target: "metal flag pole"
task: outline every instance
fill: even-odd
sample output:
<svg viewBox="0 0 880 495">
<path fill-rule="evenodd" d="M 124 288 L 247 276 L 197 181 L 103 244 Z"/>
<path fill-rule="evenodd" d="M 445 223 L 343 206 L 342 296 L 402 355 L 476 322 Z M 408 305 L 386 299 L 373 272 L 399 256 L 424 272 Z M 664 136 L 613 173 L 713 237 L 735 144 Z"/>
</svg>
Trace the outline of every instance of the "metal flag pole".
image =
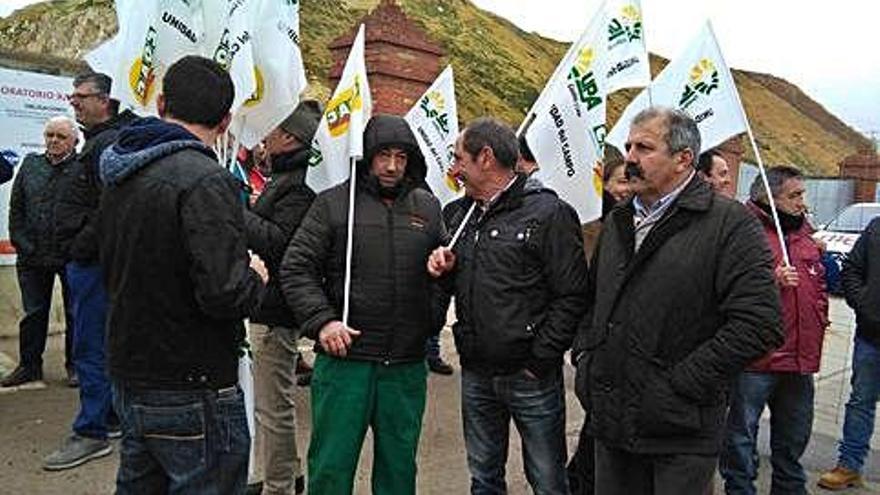
<svg viewBox="0 0 880 495">
<path fill-rule="evenodd" d="M 450 249 L 452 249 L 462 234 L 474 211 L 476 206 L 475 200 L 471 205 L 459 226 L 458 227 L 452 238 L 447 246 Z"/>
<path fill-rule="evenodd" d="M 734 82 L 733 94 L 746 127 L 747 133 L 758 163 L 759 171 L 767 196 L 771 212 L 782 253 L 785 266 L 790 267 L 791 265 L 789 256 L 774 199 L 766 174 L 764 164 L 755 140 L 752 130 L 737 89 Z M 718 42 L 710 21 L 707 21 L 708 28 L 713 38 Z M 723 53 L 719 48 L 719 54 L 725 67 L 729 67 L 724 59 Z M 733 82 L 733 76 L 731 72 L 731 79 Z"/>
<path fill-rule="evenodd" d="M 347 327 L 349 322 L 350 308 L 351 267 L 352 263 L 354 216 L 354 211 L 356 184 L 356 172 L 355 174 L 356 161 L 354 157 L 350 157 L 350 175 L 349 198 L 346 250 L 346 267 L 344 284 L 343 324 Z"/>
</svg>

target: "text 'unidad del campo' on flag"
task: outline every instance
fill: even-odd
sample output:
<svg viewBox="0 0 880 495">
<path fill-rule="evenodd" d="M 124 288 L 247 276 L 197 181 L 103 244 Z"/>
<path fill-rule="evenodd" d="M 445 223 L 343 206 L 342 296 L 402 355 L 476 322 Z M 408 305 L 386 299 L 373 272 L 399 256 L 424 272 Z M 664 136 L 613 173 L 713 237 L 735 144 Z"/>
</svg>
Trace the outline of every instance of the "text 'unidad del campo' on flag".
<svg viewBox="0 0 880 495">
<path fill-rule="evenodd" d="M 588 28 L 570 50 L 548 84 L 533 111 L 534 119 L 526 126 L 526 139 L 540 168 L 536 174 L 537 178 L 554 190 L 578 212 L 581 222 L 587 222 L 601 215 L 601 163 L 605 130 L 607 55 L 607 33 L 604 10 L 600 10 L 593 18 Z"/>
<path fill-rule="evenodd" d="M 445 204 L 461 195 L 462 189 L 457 180 L 449 174 L 454 158 L 455 142 L 459 133 L 458 119 L 453 72 L 452 67 L 448 65 L 429 88 L 409 111 L 405 117 L 415 136 L 426 160 L 427 168 L 426 182 L 440 201 Z"/>
</svg>

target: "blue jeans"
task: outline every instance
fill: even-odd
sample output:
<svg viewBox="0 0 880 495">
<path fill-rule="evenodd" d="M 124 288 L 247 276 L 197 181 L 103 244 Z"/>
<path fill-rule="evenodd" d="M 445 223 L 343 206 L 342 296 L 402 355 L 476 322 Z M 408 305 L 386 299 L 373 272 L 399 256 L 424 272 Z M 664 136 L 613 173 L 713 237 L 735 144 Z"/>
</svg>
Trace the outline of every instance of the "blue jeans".
<svg viewBox="0 0 880 495">
<path fill-rule="evenodd" d="M 535 494 L 567 494 L 565 424 L 565 403 L 561 368 L 557 368 L 546 377 L 538 379 L 528 376 L 524 370 L 511 375 L 493 376 L 482 375 L 466 369 L 462 370 L 462 416 L 472 494 L 507 494 L 505 475 L 509 438 L 509 425 L 512 417 L 522 439 L 523 460 L 526 476 Z"/>
<path fill-rule="evenodd" d="M 79 435 L 102 439 L 107 438 L 107 419 L 112 407 L 111 388 L 107 372 L 105 348 L 105 335 L 107 304 L 107 297 L 102 278 L 103 273 L 99 265 L 84 265 L 74 262 L 69 262 L 66 269 L 74 318 L 74 328 L 73 351 L 74 363 L 80 383 L 80 410 L 74 421 L 73 430 Z"/>
<path fill-rule="evenodd" d="M 123 436 L 120 447 L 120 462 L 117 477 L 116 494 L 189 493 L 211 495 L 244 493 L 247 481 L 250 442 L 242 391 L 236 386 L 220 390 L 201 390 L 183 391 L 134 389 L 114 381 L 113 388 L 114 403 L 121 422 Z"/>
<path fill-rule="evenodd" d="M 852 390 L 846 408 L 843 430 L 843 437 L 839 444 L 839 465 L 860 473 L 870 447 L 870 441 L 874 428 L 876 404 L 880 396 L 880 349 L 860 337 L 855 338 L 851 380 Z"/>
<path fill-rule="evenodd" d="M 766 404 L 770 410 L 770 432 L 772 475 L 771 494 L 806 494 L 806 477 L 800 459 L 809 441 L 812 429 L 814 388 L 813 376 L 794 373 L 774 373 L 744 372 L 739 377 L 731 394 L 731 403 L 720 462 L 720 471 L 725 481 L 725 487 L 727 495 L 756 493 L 754 483 L 757 477 L 758 459 L 756 443 L 759 420 Z"/>
<path fill-rule="evenodd" d="M 73 320 L 69 287 L 64 269 L 56 269 L 45 267 L 22 266 L 18 265 L 16 269 L 21 296 L 24 316 L 20 323 L 19 357 L 21 366 L 32 372 L 42 370 L 42 356 L 46 345 L 53 287 L 56 275 L 60 279 L 65 313 L 65 367 L 73 366 L 72 358 L 73 338 Z"/>
</svg>

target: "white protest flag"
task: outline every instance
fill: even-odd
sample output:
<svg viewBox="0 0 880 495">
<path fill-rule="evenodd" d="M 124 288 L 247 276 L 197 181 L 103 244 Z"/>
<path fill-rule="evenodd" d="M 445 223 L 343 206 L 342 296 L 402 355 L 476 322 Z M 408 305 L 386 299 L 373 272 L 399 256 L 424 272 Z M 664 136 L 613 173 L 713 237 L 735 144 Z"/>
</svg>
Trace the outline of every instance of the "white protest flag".
<svg viewBox="0 0 880 495">
<path fill-rule="evenodd" d="M 341 78 L 327 106 L 315 135 L 307 180 L 308 185 L 317 192 L 328 188 L 347 179 L 350 173 L 350 160 L 362 158 L 363 152 L 363 134 L 364 128 L 371 115 L 372 104 L 364 56 L 364 26 L 360 25 L 344 67 Z"/>
<path fill-rule="evenodd" d="M 443 205 L 460 196 L 462 189 L 456 180 L 447 174 L 454 159 L 455 141 L 459 133 L 453 71 L 451 66 L 447 66 L 412 109 L 406 114 L 405 118 L 415 135 L 425 159 L 427 168 L 426 182 Z"/>
<path fill-rule="evenodd" d="M 256 90 L 256 81 L 254 73 L 253 40 L 255 33 L 253 27 L 256 12 L 260 0 L 203 0 L 203 12 L 206 29 L 204 46 L 207 50 L 207 55 L 217 62 L 229 73 L 235 87 L 235 95 L 230 111 L 234 113 Z"/>
<path fill-rule="evenodd" d="M 231 130 L 241 144 L 248 148 L 253 148 L 273 129 L 279 125 L 296 107 L 301 93 L 307 84 L 300 46 L 300 25 L 299 4 L 298 0 L 253 0 L 258 2 L 252 35 L 253 65 L 255 88 L 235 114 Z"/>
<path fill-rule="evenodd" d="M 85 55 L 84 59 L 93 71 L 110 75 L 114 73 L 116 69 L 116 64 L 118 59 L 119 41 L 119 36 L 118 34 L 101 44 Z"/>
<path fill-rule="evenodd" d="M 644 36 L 642 12 L 639 0 L 607 0 L 605 7 L 608 34 L 607 93 L 611 93 L 619 89 L 646 86 L 651 82 L 649 59 Z"/>
<path fill-rule="evenodd" d="M 690 43 L 682 55 L 669 63 L 650 85 L 653 105 L 681 109 L 695 119 L 700 131 L 702 151 L 708 150 L 747 130 L 747 125 L 733 78 L 725 62 L 708 20 L 697 37 Z M 642 91 L 628 106 L 606 138 L 606 142 L 623 151 L 632 119 L 642 110 L 650 106 L 647 91 Z"/>
<path fill-rule="evenodd" d="M 601 163 L 605 130 L 607 51 L 607 34 L 604 10 L 600 8 L 585 31 L 569 52 L 575 56 L 566 56 L 561 67 L 557 69 L 527 121 L 526 139 L 539 167 L 536 177 L 576 209 L 582 224 L 601 216 L 602 180 Z"/>
<path fill-rule="evenodd" d="M 116 45 L 114 60 L 110 60 L 105 67 L 113 67 L 107 72 L 113 79 L 111 95 L 120 101 L 123 107 L 129 107 L 140 113 L 155 113 L 156 96 L 161 92 L 161 81 L 167 68 L 182 56 L 193 54 L 204 55 L 204 33 L 201 0 L 158 0 L 151 2 L 137 2 L 133 0 L 117 0 L 116 4 L 119 32 L 112 42 Z"/>
</svg>

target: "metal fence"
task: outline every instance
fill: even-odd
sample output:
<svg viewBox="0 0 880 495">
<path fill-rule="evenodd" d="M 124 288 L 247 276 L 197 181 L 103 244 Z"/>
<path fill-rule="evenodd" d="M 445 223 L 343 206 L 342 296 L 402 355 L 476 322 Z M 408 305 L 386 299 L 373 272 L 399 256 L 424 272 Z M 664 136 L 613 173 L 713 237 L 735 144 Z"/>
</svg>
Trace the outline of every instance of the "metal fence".
<svg viewBox="0 0 880 495">
<path fill-rule="evenodd" d="M 807 177 L 805 181 L 806 191 L 806 201 L 814 224 L 817 228 L 829 222 L 844 208 L 853 203 L 854 193 L 854 179 L 849 179 L 826 177 Z M 742 161 L 740 167 L 737 190 L 737 197 L 741 202 L 748 199 L 750 186 L 758 175 L 758 169 L 756 165 Z"/>
</svg>

